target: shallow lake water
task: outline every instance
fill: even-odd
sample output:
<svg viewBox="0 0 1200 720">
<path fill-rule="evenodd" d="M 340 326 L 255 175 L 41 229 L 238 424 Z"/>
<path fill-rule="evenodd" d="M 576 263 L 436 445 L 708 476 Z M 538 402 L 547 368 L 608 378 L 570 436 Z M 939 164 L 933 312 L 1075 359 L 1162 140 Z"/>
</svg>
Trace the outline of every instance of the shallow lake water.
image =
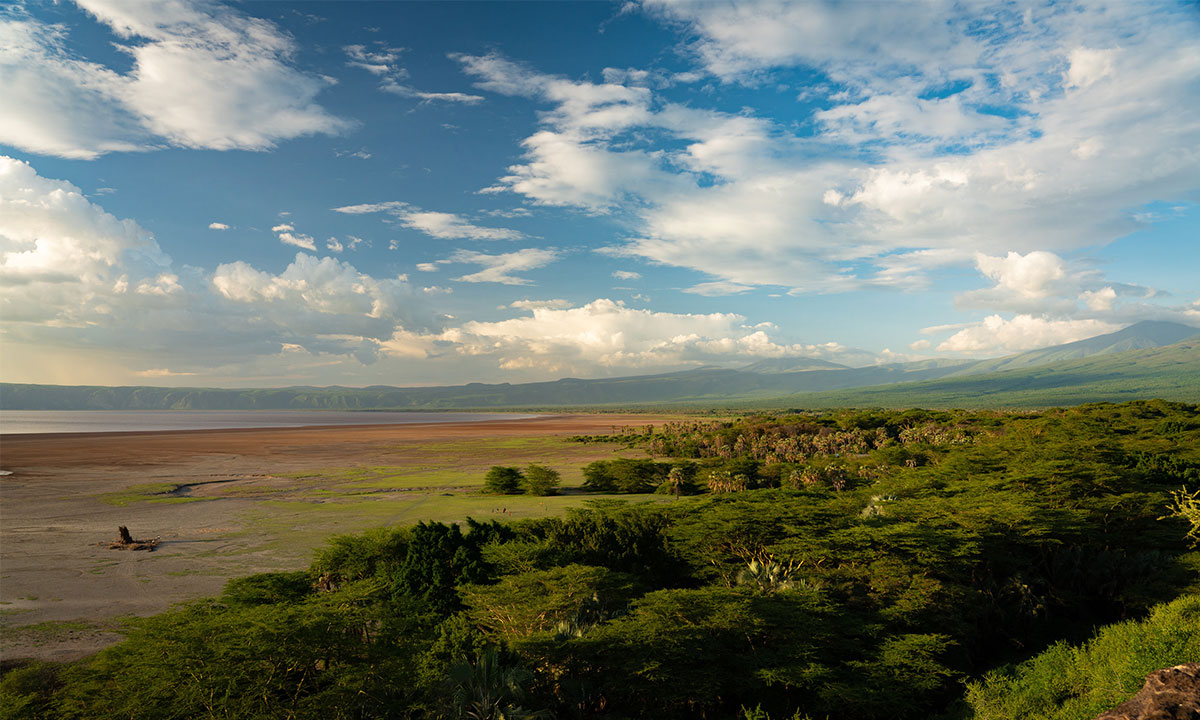
<svg viewBox="0 0 1200 720">
<path fill-rule="evenodd" d="M 447 412 L 366 412 L 283 410 L 255 411 L 145 411 L 137 410 L 97 411 L 0 411 L 0 434 L 121 432 L 322 426 L 327 425 L 356 425 L 469 422 L 526 419 L 537 415 L 512 413 Z"/>
</svg>

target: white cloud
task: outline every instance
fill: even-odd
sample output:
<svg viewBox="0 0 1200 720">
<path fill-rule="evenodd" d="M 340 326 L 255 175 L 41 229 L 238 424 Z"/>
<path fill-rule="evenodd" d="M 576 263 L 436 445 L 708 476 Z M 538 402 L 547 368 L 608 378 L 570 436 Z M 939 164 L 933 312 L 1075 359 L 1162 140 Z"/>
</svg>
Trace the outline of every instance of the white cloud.
<svg viewBox="0 0 1200 720">
<path fill-rule="evenodd" d="M 456 278 L 457 281 L 474 283 L 491 282 L 512 285 L 526 285 L 531 284 L 530 280 L 511 274 L 518 272 L 540 268 L 554 261 L 558 256 L 557 251 L 551 248 L 530 248 L 508 253 L 493 255 L 461 250 L 452 255 L 449 259 L 454 262 L 481 265 L 483 270 Z"/>
<path fill-rule="evenodd" d="M 1111 310 L 1118 295 L 1112 286 L 1106 286 L 1098 290 L 1091 290 L 1082 292 L 1079 297 L 1089 309 L 1099 312 L 1103 312 Z"/>
<path fill-rule="evenodd" d="M 518 240 L 526 236 L 522 233 L 513 229 L 478 226 L 453 213 L 428 211 L 400 201 L 390 201 L 379 203 L 354 205 L 334 208 L 337 213 L 352 214 L 387 213 L 403 226 L 417 230 L 437 239 L 506 240 Z"/>
<path fill-rule="evenodd" d="M 699 284 L 685 289 L 684 292 L 711 297 L 724 296 L 743 293 L 752 289 L 754 287 L 725 281 L 715 281 Z"/>
<path fill-rule="evenodd" d="M 0 95 L 6 98 L 6 112 L 0 115 L 0 141 L 32 152 L 89 159 L 113 151 L 146 150 L 167 145 L 192 148 L 265 150 L 282 140 L 310 134 L 342 132 L 352 124 L 328 113 L 314 99 L 328 82 L 297 70 L 289 64 L 295 49 L 292 39 L 269 22 L 215 6 L 192 6 L 179 2 L 144 2 L 133 5 L 109 0 L 77 0 L 78 4 L 123 40 L 115 46 L 130 57 L 133 65 L 126 74 L 73 55 L 64 46 L 65 31 L 13 12 L 0 21 Z"/>
<path fill-rule="evenodd" d="M 416 266 L 417 270 L 424 272 L 435 272 L 439 270 L 438 263 L 418 263 Z"/>
<path fill-rule="evenodd" d="M 1065 75 L 1065 87 L 1070 88 L 1085 88 L 1104 78 L 1111 76 L 1114 72 L 1114 62 L 1119 51 L 1115 48 L 1099 49 L 1077 48 L 1070 52 L 1069 59 L 1069 67 Z"/>
<path fill-rule="evenodd" d="M 347 235 L 344 241 L 340 240 L 335 237 L 331 237 L 326 240 L 326 248 L 333 253 L 340 253 L 347 250 L 352 251 L 365 241 L 362 238 L 351 235 Z"/>
<path fill-rule="evenodd" d="M 277 355 L 284 344 L 299 347 L 310 353 L 352 357 L 370 363 L 399 330 L 414 332 L 440 331 L 440 323 L 423 301 L 416 301 L 405 277 L 376 279 L 338 260 L 299 253 L 281 274 L 272 274 L 240 261 L 222 264 L 211 274 L 193 267 L 176 268 L 149 232 L 132 220 L 116 218 L 88 200 L 79 189 L 67 182 L 40 177 L 29 164 L 0 156 L 0 329 L 5 341 L 48 352 L 47 348 L 87 348 L 89 353 L 130 354 L 126 359 L 146 367 L 171 367 L 174 373 L 241 363 Z M 280 234 L 295 232 L 286 224 L 274 228 Z"/>
<path fill-rule="evenodd" d="M 279 276 L 258 270 L 241 261 L 219 265 L 212 277 L 212 282 L 219 294 L 227 299 L 243 303 L 279 303 L 289 306 L 297 306 L 325 314 L 361 315 L 370 318 L 396 317 L 410 291 L 409 286 L 403 278 L 379 280 L 361 273 L 349 264 L 329 257 L 319 258 L 298 252 L 293 262 Z"/>
<path fill-rule="evenodd" d="M 514 303 L 513 307 L 526 307 L 531 315 L 494 322 L 466 322 L 441 334 L 441 339 L 451 343 L 460 355 L 495 357 L 501 368 L 509 370 L 536 369 L 553 373 L 606 374 L 621 370 L 676 367 L 716 362 L 747 361 L 755 358 L 793 356 L 845 358 L 862 354 L 833 343 L 814 345 L 786 344 L 774 341 L 763 328 L 746 325 L 744 316 L 723 313 L 680 314 L 630 308 L 617 301 L 598 299 L 580 307 L 567 307 L 559 303 Z"/>
<path fill-rule="evenodd" d="M 456 57 L 482 90 L 527 97 L 547 106 L 538 130 L 522 141 L 523 158 L 486 191 L 519 193 L 537 204 L 571 206 L 593 213 L 623 211 L 633 226 L 633 238 L 611 252 L 698 271 L 714 282 L 783 286 L 795 293 L 848 291 L 871 285 L 914 290 L 928 285 L 931 272 L 972 263 L 975 254 L 1002 258 L 1042 251 L 1059 256 L 1110 242 L 1137 228 L 1132 214 L 1147 202 L 1186 195 L 1200 185 L 1200 127 L 1189 108 L 1200 102 L 1200 22 L 1182 7 L 1157 3 L 1078 7 L 1038 3 L 1026 19 L 998 4 L 825 4 L 776 2 L 701 3 L 650 0 L 642 6 L 697 38 L 688 46 L 705 69 L 724 81 L 767 82 L 774 67 L 807 67 L 831 79 L 827 84 L 804 89 L 823 99 L 809 119 L 816 132 L 810 135 L 751 115 L 722 113 L 672 104 L 637 72 L 609 71 L 603 84 L 551 76 L 495 55 Z"/>
<path fill-rule="evenodd" d="M 724 80 L 736 80 L 771 68 L 798 65 L 831 66 L 839 76 L 850 74 L 863 65 L 893 64 L 904 68 L 928 66 L 940 55 L 948 65 L 972 59 L 972 47 L 964 48 L 949 19 L 954 17 L 950 1 L 934 0 L 918 7 L 895 4 L 794 3 L 769 0 L 758 2 L 722 3 L 678 2 L 674 0 L 644 0 L 643 7 L 672 21 L 686 24 L 698 37 L 690 48 L 705 69 Z"/>
<path fill-rule="evenodd" d="M 515 301 L 506 306 L 515 309 L 522 309 L 531 310 L 548 308 L 549 309 L 565 309 L 571 307 L 572 303 L 564 299 L 534 300 L 525 299 Z"/>
<path fill-rule="evenodd" d="M 979 323 L 960 330 L 937 346 L 938 351 L 995 354 L 1011 353 L 1066 343 L 1116 331 L 1121 325 L 1094 319 L 1070 320 L 1055 320 L 1020 314 L 1008 319 L 998 315 L 989 316 Z"/>
<path fill-rule="evenodd" d="M 187 372 L 175 371 L 165 368 L 156 368 L 137 371 L 134 374 L 142 377 L 155 378 L 176 377 L 185 376 L 194 376 L 198 374 L 194 372 Z"/>
<path fill-rule="evenodd" d="M 991 287 L 963 292 L 956 296 L 955 303 L 962 308 L 980 308 L 1048 318 L 1071 319 L 1094 319 L 1131 322 L 1141 319 L 1172 319 L 1186 322 L 1183 315 L 1184 308 L 1162 304 L 1150 305 L 1143 301 L 1159 295 L 1158 291 L 1144 286 L 1118 282 L 1108 278 L 1100 271 L 1079 262 L 1069 262 L 1054 254 L 1043 251 L 1035 251 L 1023 255 L 1011 252 L 1004 256 L 976 255 L 976 268 L 995 284 Z"/>
<path fill-rule="evenodd" d="M 427 92 L 418 90 L 407 83 L 409 72 L 398 63 L 402 49 L 382 47 L 373 51 L 362 45 L 351 45 L 343 48 L 348 58 L 347 65 L 365 70 L 380 78 L 380 89 L 393 94 L 420 99 L 424 102 L 446 102 L 468 104 L 476 104 L 484 99 L 480 96 L 457 92 Z"/>
<path fill-rule="evenodd" d="M 146 230 L 129 220 L 119 220 L 88 200 L 79 188 L 64 181 L 42 178 L 29 164 L 0 155 L 0 314 L 6 325 L 26 324 L 54 327 L 87 327 L 141 307 L 159 304 L 158 299 L 149 297 L 149 288 L 171 286 L 165 280 L 172 262 Z"/>
<path fill-rule="evenodd" d="M 272 232 L 276 233 L 278 239 L 282 243 L 315 252 L 316 250 L 316 244 L 313 237 L 305 234 L 296 232 L 294 226 L 288 223 L 284 223 L 272 227 Z"/>
<path fill-rule="evenodd" d="M 627 271 L 619 270 L 612 273 L 612 277 L 623 280 L 630 280 L 639 279 L 643 276 L 641 274 L 633 271 Z"/>
<path fill-rule="evenodd" d="M 1066 275 L 1062 259 L 1052 253 L 1041 251 L 1034 251 L 1024 255 L 1009 251 L 1006 257 L 992 257 L 979 253 L 976 257 L 976 265 L 980 272 L 996 282 L 996 286 L 1026 298 L 1042 298 L 1050 294 L 1055 284 Z"/>
<path fill-rule="evenodd" d="M 208 229 L 216 230 L 221 231 L 230 229 L 232 227 L 230 225 L 220 222 L 213 222 L 208 225 Z"/>
</svg>

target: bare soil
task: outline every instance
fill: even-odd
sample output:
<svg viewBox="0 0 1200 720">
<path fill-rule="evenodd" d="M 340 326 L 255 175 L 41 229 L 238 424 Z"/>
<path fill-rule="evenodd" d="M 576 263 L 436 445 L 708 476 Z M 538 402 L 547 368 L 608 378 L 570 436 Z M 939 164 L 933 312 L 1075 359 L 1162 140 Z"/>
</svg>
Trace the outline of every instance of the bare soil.
<svg viewBox="0 0 1200 720">
<path fill-rule="evenodd" d="M 180 602 L 218 593 L 228 579 L 253 573 L 304 567 L 327 535 L 383 524 L 495 514 L 507 518 L 562 512 L 582 499 L 569 493 L 559 498 L 497 498 L 479 495 L 469 479 L 491 464 L 523 465 L 533 461 L 560 467 L 567 478 L 581 464 L 621 451 L 610 444 L 563 443 L 567 435 L 607 433 L 612 426 L 656 424 L 667 418 L 639 415 L 555 415 L 523 420 L 304 428 L 0 436 L 0 466 L 13 474 L 0 477 L 0 658 L 76 659 L 120 640 L 121 618 L 154 614 Z M 161 538 L 153 552 L 128 552 L 107 548 L 122 524 L 137 538 Z"/>
</svg>

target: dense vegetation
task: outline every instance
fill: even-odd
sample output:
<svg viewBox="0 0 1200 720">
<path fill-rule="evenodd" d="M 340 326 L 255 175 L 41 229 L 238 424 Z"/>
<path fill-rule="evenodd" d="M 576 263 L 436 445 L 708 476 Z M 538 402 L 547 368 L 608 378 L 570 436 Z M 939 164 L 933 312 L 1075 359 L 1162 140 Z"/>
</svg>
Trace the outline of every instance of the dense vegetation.
<svg viewBox="0 0 1200 720">
<path fill-rule="evenodd" d="M 124 643 L 76 665 L 27 665 L 4 679 L 4 718 L 644 718 L 1006 718 L 1010 717 L 1085 718 L 1137 688 L 1140 673 L 1196 658 L 1200 558 L 1187 537 L 1198 530 L 1188 504 L 1200 482 L 1200 407 L 1155 401 L 1031 413 L 886 411 L 786 414 L 628 429 L 591 440 L 640 445 L 661 459 L 601 462 L 584 468 L 588 488 L 675 494 L 652 503 L 601 501 L 568 516 L 509 523 L 426 524 L 334 538 L 306 571 L 251 576 L 230 582 L 223 594 L 141 622 Z"/>
</svg>

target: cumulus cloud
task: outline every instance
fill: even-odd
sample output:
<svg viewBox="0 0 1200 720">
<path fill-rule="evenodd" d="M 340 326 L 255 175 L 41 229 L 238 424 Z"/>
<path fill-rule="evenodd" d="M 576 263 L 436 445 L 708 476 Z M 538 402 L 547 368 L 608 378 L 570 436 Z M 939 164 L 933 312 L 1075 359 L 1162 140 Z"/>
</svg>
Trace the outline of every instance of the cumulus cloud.
<svg viewBox="0 0 1200 720">
<path fill-rule="evenodd" d="M 417 230 L 437 239 L 504 240 L 517 240 L 526 237 L 523 233 L 512 229 L 478 226 L 453 213 L 426 211 L 410 204 L 399 201 L 389 201 L 380 203 L 352 205 L 334 208 L 337 213 L 353 214 L 386 213 L 402 226 Z"/>
<path fill-rule="evenodd" d="M 1062 259 L 1052 253 L 1041 251 L 1034 251 L 1024 255 L 1010 251 L 1005 257 L 991 257 L 981 253 L 976 256 L 976 266 L 983 274 L 996 282 L 996 287 L 1009 291 L 1026 298 L 1043 298 L 1051 292 L 1055 283 L 1061 280 L 1066 275 Z"/>
<path fill-rule="evenodd" d="M 319 133 L 340 133 L 352 124 L 329 113 L 314 100 L 328 81 L 296 70 L 291 63 L 295 48 L 293 40 L 270 22 L 246 16 L 225 7 L 172 1 L 131 3 L 108 0 L 76 0 L 79 5 L 120 39 L 114 46 L 130 57 L 133 66 L 125 73 L 74 55 L 65 46 L 65 28 L 39 23 L 16 9 L 0 18 L 0 93 L 6 100 L 6 112 L 0 115 L 0 141 L 32 152 L 78 158 L 93 158 L 112 151 L 147 150 L 168 145 L 192 148 L 265 150 L 282 140 Z"/>
<path fill-rule="evenodd" d="M 1173 320 L 1187 322 L 1187 309 L 1181 306 L 1159 303 L 1151 304 L 1146 301 L 1160 294 L 1155 289 L 1140 285 L 1117 282 L 1107 277 L 1098 269 L 1079 262 L 1070 262 L 1055 254 L 1043 251 L 1036 251 L 1025 254 L 1011 252 L 1004 256 L 975 255 L 976 269 L 995 284 L 990 287 L 959 293 L 955 301 L 960 308 L 981 308 L 1046 318 L 1069 319 L 1098 319 L 1113 322 L 1131 322 L 1141 319 Z"/>
<path fill-rule="evenodd" d="M 485 269 L 454 279 L 461 282 L 481 283 L 486 282 L 514 285 L 526 285 L 531 284 L 530 280 L 511 274 L 543 267 L 558 258 L 558 252 L 551 248 L 529 248 L 509 253 L 490 255 L 484 253 L 460 250 L 449 258 L 452 262 L 481 265 Z"/>
<path fill-rule="evenodd" d="M 190 372 L 187 366 L 212 367 L 277 355 L 286 344 L 310 353 L 352 357 L 370 363 L 397 332 L 439 332 L 441 322 L 424 302 L 416 300 L 405 277 L 374 278 L 341 261 L 300 253 L 280 274 L 271 273 L 241 261 L 221 264 L 210 274 L 198 268 L 174 266 L 150 233 L 132 220 L 116 218 L 86 198 L 77 186 L 41 176 L 27 163 L 0 156 L 0 321 L 6 342 L 118 352 L 136 349 L 138 362 Z M 295 232 L 289 224 L 274 228 L 281 235 Z"/>
<path fill-rule="evenodd" d="M 129 220 L 119 220 L 88 200 L 79 188 L 65 181 L 42 178 L 29 164 L 0 155 L 0 315 L 7 324 L 43 324 L 54 327 L 85 327 L 103 321 L 108 317 L 158 303 L 149 288 L 169 288 L 171 261 L 146 230 Z"/>
<path fill-rule="evenodd" d="M 442 334 L 441 339 L 452 343 L 457 353 L 464 355 L 495 357 L 502 368 L 511 370 L 536 369 L 552 372 L 590 374 L 614 370 L 674 367 L 720 362 L 745 361 L 756 358 L 795 356 L 844 358 L 853 352 L 835 343 L 812 345 L 780 343 L 771 338 L 763 326 L 748 326 L 743 316 L 725 313 L 681 314 L 630 308 L 618 301 L 599 299 L 578 307 L 541 303 L 527 303 L 530 315 L 494 322 L 469 321 Z"/>
<path fill-rule="evenodd" d="M 208 229 L 221 231 L 230 229 L 232 227 L 230 225 L 220 222 L 213 222 L 208 225 Z"/>
<path fill-rule="evenodd" d="M 973 324 L 960 330 L 938 345 L 936 349 L 940 351 L 972 353 L 1000 354 L 1017 352 L 1076 341 L 1119 330 L 1122 325 L 1094 319 L 1068 320 L 1055 320 L 1020 314 L 1008 319 L 998 315 L 989 316 L 977 324 Z"/>
</svg>

